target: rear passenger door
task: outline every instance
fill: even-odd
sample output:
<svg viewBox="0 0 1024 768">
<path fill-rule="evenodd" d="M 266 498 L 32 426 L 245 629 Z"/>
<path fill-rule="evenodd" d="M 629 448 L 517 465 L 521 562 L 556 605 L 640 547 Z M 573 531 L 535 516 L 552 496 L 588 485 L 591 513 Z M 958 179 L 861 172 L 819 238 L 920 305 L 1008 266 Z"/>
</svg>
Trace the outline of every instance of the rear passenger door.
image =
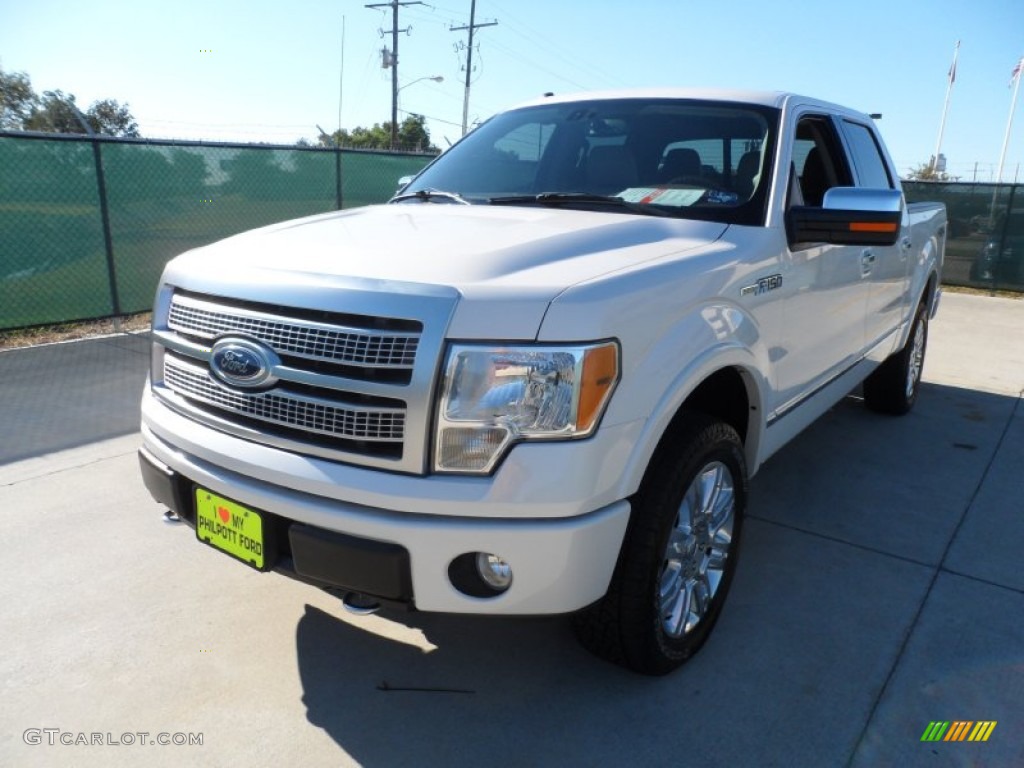
<svg viewBox="0 0 1024 768">
<path fill-rule="evenodd" d="M 904 224 L 901 236 L 894 245 L 861 247 L 861 258 L 868 283 L 868 291 L 865 326 L 866 349 L 870 350 L 888 338 L 898 327 L 905 313 L 910 310 L 906 306 L 908 286 L 908 254 L 912 245 L 904 207 Z M 847 118 L 840 121 L 841 129 L 852 164 L 858 188 L 895 189 L 898 182 L 892 177 L 873 126 L 860 123 Z M 881 357 L 891 350 L 891 344 L 884 344 Z M 888 341 L 895 342 L 894 336 Z"/>
</svg>

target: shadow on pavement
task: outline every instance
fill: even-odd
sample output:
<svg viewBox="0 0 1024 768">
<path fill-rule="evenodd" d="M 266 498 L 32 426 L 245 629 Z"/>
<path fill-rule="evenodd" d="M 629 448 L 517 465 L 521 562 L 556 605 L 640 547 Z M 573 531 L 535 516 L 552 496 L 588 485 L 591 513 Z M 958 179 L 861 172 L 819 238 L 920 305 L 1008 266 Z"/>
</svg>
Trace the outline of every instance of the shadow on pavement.
<svg viewBox="0 0 1024 768">
<path fill-rule="evenodd" d="M 664 764 L 673 757 L 700 765 L 846 765 L 857 752 L 866 726 L 871 755 L 902 754 L 917 747 L 923 727 L 917 713 L 872 727 L 871 717 L 893 669 L 903 669 L 902 653 L 947 550 L 1014 413 L 1016 398 L 927 383 L 914 412 L 901 420 L 868 413 L 854 396 L 843 401 L 768 463 L 753 483 L 751 517 L 744 531 L 744 553 L 733 589 L 713 638 L 683 669 L 665 678 L 643 678 L 598 660 L 576 645 L 565 617 L 525 619 L 404 614 L 380 615 L 398 622 L 384 636 L 310 606 L 296 628 L 296 653 L 308 721 L 325 731 L 353 760 L 369 765 L 465 764 L 496 760 L 508 765 L 597 765 Z M 985 717 L 1010 721 L 1024 714 L 1007 691 L 959 691 L 973 701 L 1002 703 Z M 940 671 L 916 658 L 914 679 L 902 683 L 912 692 Z M 972 658 L 971 664 L 1006 663 L 1006 648 L 997 659 Z"/>
<path fill-rule="evenodd" d="M 149 334 L 132 334 L 0 352 L 0 420 L 4 434 L 0 444 L 0 465 L 59 451 L 139 431 L 139 402 L 149 366 L 150 350 Z"/>
</svg>

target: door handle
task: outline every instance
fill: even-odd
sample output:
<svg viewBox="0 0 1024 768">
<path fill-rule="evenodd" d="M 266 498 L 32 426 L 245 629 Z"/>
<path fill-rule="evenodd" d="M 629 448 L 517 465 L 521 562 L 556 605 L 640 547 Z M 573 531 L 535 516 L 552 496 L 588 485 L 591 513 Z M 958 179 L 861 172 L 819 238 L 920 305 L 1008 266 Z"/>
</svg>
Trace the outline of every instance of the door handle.
<svg viewBox="0 0 1024 768">
<path fill-rule="evenodd" d="M 874 252 L 870 249 L 867 249 L 862 252 L 861 259 L 861 268 L 862 276 L 866 276 L 870 274 L 876 259 Z"/>
<path fill-rule="evenodd" d="M 900 245 L 903 250 L 910 250 L 912 247 L 912 241 L 910 237 L 904 236 L 900 242 Z"/>
</svg>

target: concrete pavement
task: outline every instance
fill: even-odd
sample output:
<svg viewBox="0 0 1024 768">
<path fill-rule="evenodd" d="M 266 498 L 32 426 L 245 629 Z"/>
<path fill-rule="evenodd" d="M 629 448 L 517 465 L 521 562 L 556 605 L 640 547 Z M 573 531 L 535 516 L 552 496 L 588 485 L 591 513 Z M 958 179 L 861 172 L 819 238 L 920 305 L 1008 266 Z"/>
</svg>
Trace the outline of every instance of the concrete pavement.
<svg viewBox="0 0 1024 768">
<path fill-rule="evenodd" d="M 149 334 L 124 334 L 108 337 L 29 348 L 0 351 L 0 422 L 5 438 L 0 443 L 0 466 L 27 458 L 36 457 L 139 431 L 138 401 L 149 364 Z"/>
<path fill-rule="evenodd" d="M 713 637 L 695 660 L 667 678 L 642 678 L 596 660 L 575 644 L 565 618 L 492 619 L 406 614 L 353 618 L 330 596 L 277 576 L 258 574 L 198 544 L 189 528 L 165 525 L 139 479 L 135 457 L 138 389 L 148 363 L 142 339 L 90 342 L 68 349 L 85 390 L 53 382 L 69 356 L 44 350 L 0 353 L 0 417 L 11 446 L 0 460 L 0 535 L 6 556 L 0 601 L 0 762 L 6 765 L 456 765 L 494 763 L 505 765 L 893 766 L 1024 765 L 1024 445 L 1024 302 L 949 294 L 932 326 L 924 384 L 915 412 L 899 420 L 870 414 L 852 395 L 774 457 L 754 479 L 743 556 L 732 593 Z M 997 721 L 987 743 L 920 742 L 921 735 L 932 720 Z M 202 734 L 202 745 L 148 745 L 160 734 Z M 137 733 L 130 744 L 61 745 L 60 733 L 117 742 Z M 55 744 L 27 744 L 26 729 L 58 729 Z M 88 440 L 87 413 L 97 414 L 94 441 Z"/>
</svg>

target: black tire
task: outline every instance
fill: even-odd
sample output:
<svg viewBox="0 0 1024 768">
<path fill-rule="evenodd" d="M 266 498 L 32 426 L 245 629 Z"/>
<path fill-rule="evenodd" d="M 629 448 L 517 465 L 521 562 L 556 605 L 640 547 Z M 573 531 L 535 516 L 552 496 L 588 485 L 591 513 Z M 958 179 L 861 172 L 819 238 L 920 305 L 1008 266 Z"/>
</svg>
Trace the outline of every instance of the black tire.
<svg viewBox="0 0 1024 768">
<path fill-rule="evenodd" d="M 733 427 L 702 414 L 686 413 L 658 448 L 638 493 L 633 497 L 631 518 L 608 592 L 600 601 L 575 615 L 574 628 L 582 645 L 604 659 L 644 674 L 661 675 L 676 669 L 699 650 L 709 635 L 721 611 L 735 571 L 747 494 L 747 472 L 741 440 Z M 727 531 L 723 524 L 714 535 L 697 524 L 684 533 L 680 521 L 686 500 L 691 508 L 705 505 L 695 487 L 699 476 L 714 491 L 712 507 L 720 506 L 723 521 L 727 505 L 732 510 Z M 691 584 L 696 608 L 693 625 L 689 626 L 686 595 Z M 668 606 L 661 592 L 678 581 L 677 601 Z M 730 502 L 725 505 L 727 484 L 732 486 Z M 706 589 L 710 592 L 706 600 L 699 599 Z"/>
<path fill-rule="evenodd" d="M 920 387 L 928 336 L 928 318 L 926 305 L 922 302 L 917 311 L 907 340 L 903 348 L 889 357 L 864 381 L 863 389 L 866 406 L 876 412 L 894 415 L 903 415 L 910 411 L 916 401 Z"/>
</svg>

